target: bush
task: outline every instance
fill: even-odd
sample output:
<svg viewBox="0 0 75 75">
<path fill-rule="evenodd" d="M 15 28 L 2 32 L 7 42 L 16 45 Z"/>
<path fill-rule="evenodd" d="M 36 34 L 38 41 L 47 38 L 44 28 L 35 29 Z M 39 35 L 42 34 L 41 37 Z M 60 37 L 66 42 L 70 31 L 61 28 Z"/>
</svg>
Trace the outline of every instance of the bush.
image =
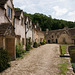
<svg viewBox="0 0 75 75">
<path fill-rule="evenodd" d="M 43 38 L 43 43 L 46 44 L 45 38 L 44 40 Z"/>
<path fill-rule="evenodd" d="M 36 48 L 38 47 L 37 41 L 36 43 L 35 41 L 33 47 Z"/>
<path fill-rule="evenodd" d="M 44 42 L 40 42 L 41 45 L 44 45 Z"/>
<path fill-rule="evenodd" d="M 29 51 L 31 49 L 31 45 L 29 44 L 27 44 L 26 47 L 26 51 Z"/>
<path fill-rule="evenodd" d="M 33 42 L 28 42 L 26 45 L 26 51 L 30 51 L 32 43 Z"/>
<path fill-rule="evenodd" d="M 1 72 L 6 69 L 10 66 L 9 62 L 10 58 L 9 58 L 7 50 L 5 50 L 1 48 L 0 51 L 0 72 Z"/>
<path fill-rule="evenodd" d="M 25 53 L 25 49 L 24 51 L 23 46 L 20 42 L 17 46 L 16 44 L 16 56 L 17 58 L 22 56 L 23 53 Z"/>
</svg>

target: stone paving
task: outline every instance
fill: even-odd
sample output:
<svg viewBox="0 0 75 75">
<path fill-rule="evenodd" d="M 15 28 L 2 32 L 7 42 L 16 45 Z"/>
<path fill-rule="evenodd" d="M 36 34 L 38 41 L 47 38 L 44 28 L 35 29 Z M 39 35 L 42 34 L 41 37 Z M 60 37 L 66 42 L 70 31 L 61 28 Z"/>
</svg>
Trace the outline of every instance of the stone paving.
<svg viewBox="0 0 75 75">
<path fill-rule="evenodd" d="M 58 64 L 60 64 L 61 60 L 60 56 L 59 58 L 60 54 L 59 49 L 59 45 L 53 44 L 47 44 L 38 48 L 36 48 L 32 50 L 26 55 L 25 55 L 23 59 L 18 60 L 14 61 L 11 62 L 11 67 L 6 70 L 2 73 L 0 73 L 0 75 L 61 75 L 60 72 L 60 70 L 58 68 Z"/>
</svg>

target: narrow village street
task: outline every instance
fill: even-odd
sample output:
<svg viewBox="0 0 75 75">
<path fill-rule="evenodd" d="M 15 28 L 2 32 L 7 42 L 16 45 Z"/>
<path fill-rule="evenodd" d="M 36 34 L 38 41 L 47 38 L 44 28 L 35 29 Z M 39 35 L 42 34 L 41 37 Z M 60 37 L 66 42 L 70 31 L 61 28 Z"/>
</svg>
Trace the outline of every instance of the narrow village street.
<svg viewBox="0 0 75 75">
<path fill-rule="evenodd" d="M 42 46 L 38 48 L 36 48 L 32 50 L 26 55 L 25 56 L 23 59 L 17 60 L 12 62 L 11 64 L 12 64 L 11 68 L 7 69 L 6 71 L 1 74 L 2 75 L 61 75 L 59 74 L 58 65 L 60 62 L 59 53 L 60 55 L 59 49 L 59 45 L 53 44 L 49 45 L 51 44 L 47 44 L 47 45 Z"/>
</svg>

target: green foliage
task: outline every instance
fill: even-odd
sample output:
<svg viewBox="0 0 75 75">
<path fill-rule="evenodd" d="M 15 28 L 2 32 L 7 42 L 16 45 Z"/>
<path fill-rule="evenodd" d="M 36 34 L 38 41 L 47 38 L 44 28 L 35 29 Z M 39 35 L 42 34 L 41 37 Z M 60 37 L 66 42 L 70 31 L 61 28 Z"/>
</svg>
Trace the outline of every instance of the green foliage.
<svg viewBox="0 0 75 75">
<path fill-rule="evenodd" d="M 23 45 L 20 43 L 16 45 L 16 56 L 17 58 L 23 56 L 21 55 L 26 52 L 25 51 L 23 48 Z"/>
<path fill-rule="evenodd" d="M 44 40 L 43 38 L 43 43 L 46 44 L 45 38 Z"/>
<path fill-rule="evenodd" d="M 41 45 L 44 45 L 44 42 L 40 42 Z"/>
<path fill-rule="evenodd" d="M 24 13 L 25 16 L 29 16 L 32 20 L 35 25 L 37 22 L 38 22 L 43 31 L 46 31 L 47 27 L 50 31 L 51 30 L 61 29 L 65 27 L 65 26 L 71 28 L 75 27 L 75 22 L 63 20 L 55 19 L 52 18 L 50 14 L 49 16 L 39 13 L 31 14 L 29 14 L 25 12 Z M 18 8 L 16 8 L 16 10 L 21 10 Z"/>
<path fill-rule="evenodd" d="M 62 55 L 66 54 L 67 46 L 71 46 L 69 45 L 61 45 Z"/>
<path fill-rule="evenodd" d="M 32 43 L 30 42 L 26 44 L 26 51 L 29 51 L 31 48 Z"/>
<path fill-rule="evenodd" d="M 20 8 L 15 8 L 15 10 L 20 10 Z"/>
<path fill-rule="evenodd" d="M 65 54 L 66 54 L 66 50 L 68 45 L 61 45 L 62 55 Z"/>
<path fill-rule="evenodd" d="M 44 45 L 46 43 L 45 40 L 45 39 L 42 40 L 44 41 L 39 43 L 42 45 Z"/>
<path fill-rule="evenodd" d="M 74 73 L 75 73 L 75 63 L 72 63 L 72 65 Z"/>
<path fill-rule="evenodd" d="M 33 47 L 36 48 L 38 47 L 37 41 L 36 43 L 35 41 Z"/>
<path fill-rule="evenodd" d="M 1 48 L 0 51 L 0 72 L 1 72 L 6 69 L 10 66 L 9 62 L 10 58 L 9 59 L 8 52 L 7 51 Z"/>
<path fill-rule="evenodd" d="M 62 75 L 66 75 L 66 73 L 68 69 L 68 63 L 65 61 L 62 65 L 61 63 L 59 68 L 60 70 Z"/>
</svg>

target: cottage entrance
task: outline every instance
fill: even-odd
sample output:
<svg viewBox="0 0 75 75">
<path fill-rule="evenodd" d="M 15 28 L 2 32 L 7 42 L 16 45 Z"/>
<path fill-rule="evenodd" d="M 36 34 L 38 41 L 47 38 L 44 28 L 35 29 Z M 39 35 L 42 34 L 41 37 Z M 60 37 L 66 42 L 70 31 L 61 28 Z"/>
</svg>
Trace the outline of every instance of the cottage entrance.
<svg viewBox="0 0 75 75">
<path fill-rule="evenodd" d="M 58 43 L 58 40 L 56 38 L 56 43 Z"/>
<path fill-rule="evenodd" d="M 10 58 L 14 60 L 15 58 L 15 38 L 7 38 L 5 39 L 6 43 L 6 50 L 8 50 L 9 56 L 12 57 Z"/>
<path fill-rule="evenodd" d="M 48 43 L 50 43 L 50 40 L 48 40 Z"/>
</svg>

